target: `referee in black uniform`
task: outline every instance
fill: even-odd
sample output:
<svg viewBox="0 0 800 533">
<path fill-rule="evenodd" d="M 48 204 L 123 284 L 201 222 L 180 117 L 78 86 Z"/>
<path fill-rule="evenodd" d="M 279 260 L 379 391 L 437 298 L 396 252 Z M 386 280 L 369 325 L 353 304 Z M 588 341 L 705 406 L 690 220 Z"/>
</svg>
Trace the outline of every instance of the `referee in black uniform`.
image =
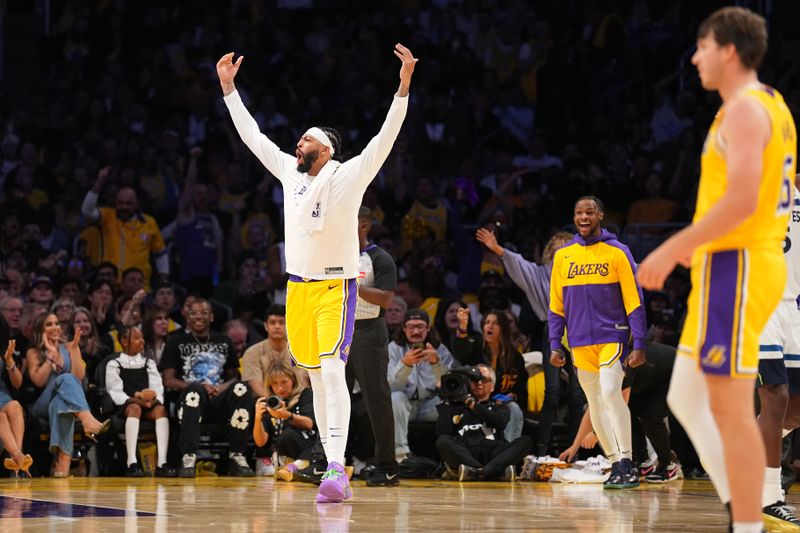
<svg viewBox="0 0 800 533">
<path fill-rule="evenodd" d="M 358 217 L 359 221 L 358 230 L 360 246 L 358 288 L 358 297 L 353 338 L 346 370 L 347 383 L 351 393 L 357 380 L 366 407 L 375 439 L 376 469 L 367 477 L 366 484 L 370 486 L 394 486 L 399 484 L 398 467 L 395 457 L 394 419 L 392 409 L 391 392 L 388 380 L 388 330 L 383 317 L 385 308 L 393 301 L 397 283 L 397 269 L 393 259 L 388 252 L 374 244 L 370 244 L 367 237 L 372 225 L 372 210 L 362 205 Z"/>
</svg>

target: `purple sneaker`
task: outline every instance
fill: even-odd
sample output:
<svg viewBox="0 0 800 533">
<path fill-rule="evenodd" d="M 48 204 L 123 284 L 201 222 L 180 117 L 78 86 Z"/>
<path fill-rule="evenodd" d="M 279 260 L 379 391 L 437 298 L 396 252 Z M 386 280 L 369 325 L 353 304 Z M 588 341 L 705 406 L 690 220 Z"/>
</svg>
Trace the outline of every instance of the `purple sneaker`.
<svg viewBox="0 0 800 533">
<path fill-rule="evenodd" d="M 328 469 L 322 478 L 318 494 L 316 500 L 317 503 L 337 503 L 349 500 L 352 496 L 352 491 L 349 484 L 349 480 L 342 465 L 336 462 L 332 462 L 328 465 Z"/>
</svg>

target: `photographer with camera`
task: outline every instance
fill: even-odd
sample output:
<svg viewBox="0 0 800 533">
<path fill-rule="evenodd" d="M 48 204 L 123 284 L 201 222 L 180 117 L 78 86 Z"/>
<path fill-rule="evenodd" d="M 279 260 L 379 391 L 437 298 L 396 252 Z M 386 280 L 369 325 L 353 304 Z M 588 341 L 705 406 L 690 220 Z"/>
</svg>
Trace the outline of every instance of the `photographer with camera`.
<svg viewBox="0 0 800 533">
<path fill-rule="evenodd" d="M 312 449 L 317 439 L 316 424 L 314 414 L 312 389 L 302 384 L 293 368 L 282 361 L 276 361 L 267 372 L 267 396 L 258 399 L 256 403 L 253 436 L 256 446 L 263 447 L 270 443 L 278 454 L 292 458 L 295 461 L 275 472 L 279 480 L 291 481 L 297 469 L 307 466 L 312 454 Z"/>
<path fill-rule="evenodd" d="M 516 480 L 516 467 L 532 447 L 532 440 L 525 435 L 509 443 L 504 438 L 504 431 L 511 415 L 507 404 L 499 404 L 490 400 L 496 379 L 495 372 L 487 365 L 481 364 L 477 366 L 460 368 L 449 372 L 442 377 L 442 387 L 440 391 L 442 402 L 438 407 L 437 434 L 437 449 L 451 475 L 457 474 L 459 481 L 504 479 L 510 481 Z"/>
<path fill-rule="evenodd" d="M 402 329 L 398 331 L 389 346 L 388 380 L 392 391 L 392 403 L 395 431 L 395 454 L 398 461 L 402 461 L 410 452 L 408 441 L 408 421 L 422 421 L 435 422 L 437 418 L 436 406 L 440 402 L 435 390 L 443 374 L 453 366 L 453 358 L 450 352 L 439 340 L 436 330 L 432 328 L 429 315 L 421 309 L 411 309 L 406 312 Z"/>
</svg>

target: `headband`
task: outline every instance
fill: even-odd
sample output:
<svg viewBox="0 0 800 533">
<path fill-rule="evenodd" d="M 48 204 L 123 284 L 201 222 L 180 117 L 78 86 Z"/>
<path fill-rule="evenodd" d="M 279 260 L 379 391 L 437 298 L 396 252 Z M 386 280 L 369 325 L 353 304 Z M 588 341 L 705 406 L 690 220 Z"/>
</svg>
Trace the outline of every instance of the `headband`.
<svg viewBox="0 0 800 533">
<path fill-rule="evenodd" d="M 331 156 L 335 155 L 335 151 L 332 144 L 330 139 L 324 131 L 317 127 L 311 127 L 306 131 L 304 135 L 308 135 L 313 137 L 330 150 Z"/>
</svg>

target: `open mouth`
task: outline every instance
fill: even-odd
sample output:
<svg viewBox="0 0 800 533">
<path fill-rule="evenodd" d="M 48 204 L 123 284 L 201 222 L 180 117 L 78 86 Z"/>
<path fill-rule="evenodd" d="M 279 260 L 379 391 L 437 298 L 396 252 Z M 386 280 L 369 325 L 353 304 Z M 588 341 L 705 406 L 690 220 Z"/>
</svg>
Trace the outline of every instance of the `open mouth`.
<svg viewBox="0 0 800 533">
<path fill-rule="evenodd" d="M 298 166 L 302 164 L 303 160 L 303 154 L 298 149 L 296 152 L 296 162 Z"/>
<path fill-rule="evenodd" d="M 578 229 L 582 231 L 587 231 L 591 228 L 591 224 L 587 222 L 583 222 L 578 224 Z"/>
</svg>

